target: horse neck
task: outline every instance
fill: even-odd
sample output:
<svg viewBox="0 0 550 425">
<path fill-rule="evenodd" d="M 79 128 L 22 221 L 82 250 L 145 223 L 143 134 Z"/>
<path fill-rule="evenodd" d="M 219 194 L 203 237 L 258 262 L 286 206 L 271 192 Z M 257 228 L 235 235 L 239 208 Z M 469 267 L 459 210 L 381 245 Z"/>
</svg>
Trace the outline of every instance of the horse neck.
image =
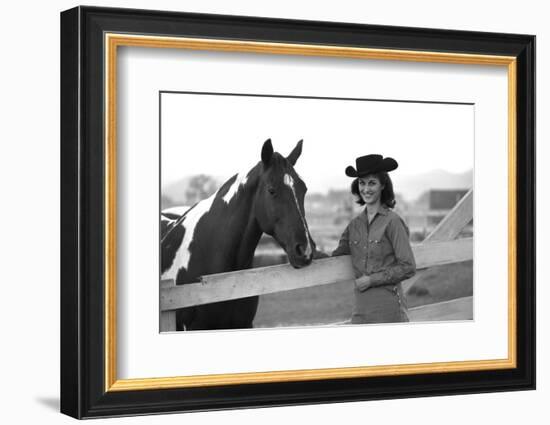
<svg viewBox="0 0 550 425">
<path fill-rule="evenodd" d="M 263 233 L 254 217 L 251 214 L 245 227 L 236 252 L 235 262 L 235 266 L 240 269 L 243 268 L 247 268 L 251 266 L 256 248 Z"/>
<path fill-rule="evenodd" d="M 243 186 L 238 188 L 230 201 L 221 207 L 222 215 L 221 225 L 227 226 L 225 229 L 228 235 L 228 239 L 233 242 L 225 245 L 227 252 L 223 254 L 232 259 L 235 268 L 244 268 L 249 267 L 252 263 L 254 253 L 263 232 L 262 231 L 254 215 L 254 206 L 256 191 L 259 181 L 259 172 L 257 166 L 248 173 L 246 182 Z"/>
</svg>

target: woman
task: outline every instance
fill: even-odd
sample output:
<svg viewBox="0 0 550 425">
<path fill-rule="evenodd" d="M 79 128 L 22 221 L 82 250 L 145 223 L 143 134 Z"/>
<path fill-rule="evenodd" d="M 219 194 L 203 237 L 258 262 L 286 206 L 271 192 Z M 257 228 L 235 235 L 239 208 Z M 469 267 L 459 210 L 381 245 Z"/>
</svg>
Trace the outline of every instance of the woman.
<svg viewBox="0 0 550 425">
<path fill-rule="evenodd" d="M 352 316 L 352 323 L 373 323 L 404 322 L 408 321 L 407 310 L 400 282 L 415 275 L 415 262 L 409 239 L 409 230 L 399 215 L 392 211 L 395 201 L 392 182 L 388 174 L 399 166 L 393 158 L 384 158 L 380 155 L 366 155 L 356 159 L 356 169 L 349 165 L 345 171 L 346 175 L 354 178 L 351 187 L 352 194 L 356 196 L 358 204 L 365 205 L 365 210 L 351 221 L 342 235 L 337 248 L 332 254 L 333 256 L 350 254 L 355 275 L 355 298 Z"/>
</svg>

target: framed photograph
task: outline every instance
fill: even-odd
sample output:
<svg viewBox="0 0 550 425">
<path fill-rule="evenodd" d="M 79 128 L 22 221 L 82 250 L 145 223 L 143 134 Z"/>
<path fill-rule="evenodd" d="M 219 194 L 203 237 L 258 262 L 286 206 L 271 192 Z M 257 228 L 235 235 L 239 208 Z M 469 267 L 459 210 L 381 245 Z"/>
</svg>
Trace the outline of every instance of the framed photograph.
<svg viewBox="0 0 550 425">
<path fill-rule="evenodd" d="M 80 418 L 535 389 L 535 36 L 121 9 L 78 7 L 61 13 L 61 412 Z"/>
</svg>

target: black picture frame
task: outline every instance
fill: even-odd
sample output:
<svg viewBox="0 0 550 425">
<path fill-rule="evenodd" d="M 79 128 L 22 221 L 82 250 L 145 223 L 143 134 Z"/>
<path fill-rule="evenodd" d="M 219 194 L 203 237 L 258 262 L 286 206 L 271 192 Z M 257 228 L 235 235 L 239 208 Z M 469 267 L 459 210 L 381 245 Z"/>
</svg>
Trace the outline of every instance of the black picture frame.
<svg viewBox="0 0 550 425">
<path fill-rule="evenodd" d="M 230 16 L 89 7 L 77 7 L 61 13 L 61 412 L 77 418 L 83 418 L 284 405 L 321 403 L 535 389 L 535 37 L 530 35 L 488 33 Z M 315 380 L 146 390 L 106 391 L 105 334 L 105 199 L 104 104 L 104 63 L 105 51 L 104 34 L 109 33 L 138 34 L 333 46 L 512 56 L 516 58 L 517 204 L 516 224 L 517 228 L 517 304 L 516 367 L 510 369 Z"/>
</svg>

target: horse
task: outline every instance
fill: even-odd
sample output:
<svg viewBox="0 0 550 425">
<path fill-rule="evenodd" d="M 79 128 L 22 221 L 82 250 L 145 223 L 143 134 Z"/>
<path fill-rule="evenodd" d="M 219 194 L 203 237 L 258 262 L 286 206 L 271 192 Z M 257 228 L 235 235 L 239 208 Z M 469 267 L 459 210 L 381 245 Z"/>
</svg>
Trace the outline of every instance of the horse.
<svg viewBox="0 0 550 425">
<path fill-rule="evenodd" d="M 290 263 L 295 268 L 301 268 L 311 263 L 316 246 L 310 235 L 304 212 L 304 196 L 308 188 L 293 168 L 302 151 L 301 139 L 286 158 L 274 150 L 270 138 L 263 144 L 261 151 L 261 160 L 247 172 L 234 175 L 221 186 L 212 196 L 197 203 L 188 209 L 179 217 L 172 212 L 161 216 L 161 279 L 175 279 L 176 286 L 197 282 L 200 276 L 251 268 L 255 250 L 263 233 L 272 236 L 286 252 Z M 259 295 L 244 298 L 184 308 L 176 311 L 176 330 L 199 330 L 252 328 L 259 301 Z"/>
</svg>

